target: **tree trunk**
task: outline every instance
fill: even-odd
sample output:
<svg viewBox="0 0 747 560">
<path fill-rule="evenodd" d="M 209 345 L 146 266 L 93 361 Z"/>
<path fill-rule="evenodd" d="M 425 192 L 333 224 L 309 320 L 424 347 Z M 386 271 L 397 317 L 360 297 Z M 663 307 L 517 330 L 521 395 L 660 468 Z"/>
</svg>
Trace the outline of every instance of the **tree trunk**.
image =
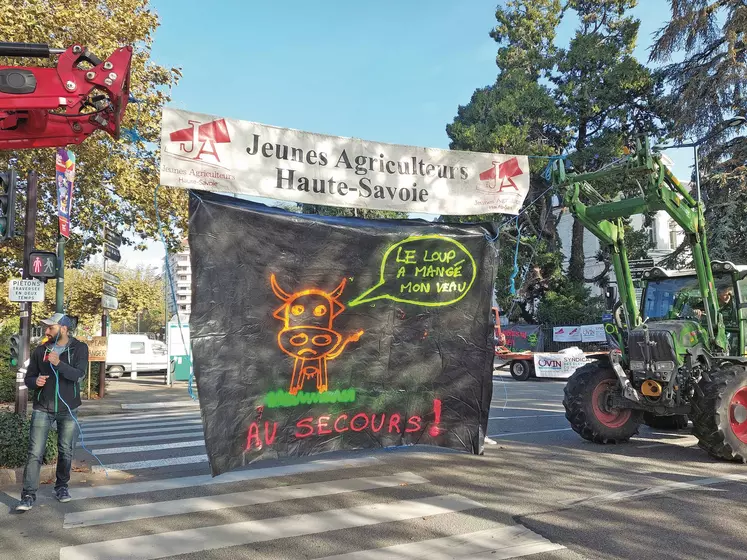
<svg viewBox="0 0 747 560">
<path fill-rule="evenodd" d="M 584 283 L 585 256 L 583 243 L 584 239 L 584 229 L 583 225 L 578 219 L 574 218 L 572 230 L 571 251 L 569 266 L 569 278 L 575 282 Z M 576 143 L 576 148 L 577 152 L 581 152 L 586 146 L 588 122 L 582 117 L 579 127 L 578 137 Z M 585 171 L 585 166 L 582 162 L 581 171 Z"/>
<path fill-rule="evenodd" d="M 570 279 L 576 282 L 583 283 L 584 281 L 585 257 L 583 245 L 585 230 L 582 223 L 578 219 L 574 218 L 572 230 L 572 235 L 571 252 L 568 273 Z"/>
</svg>

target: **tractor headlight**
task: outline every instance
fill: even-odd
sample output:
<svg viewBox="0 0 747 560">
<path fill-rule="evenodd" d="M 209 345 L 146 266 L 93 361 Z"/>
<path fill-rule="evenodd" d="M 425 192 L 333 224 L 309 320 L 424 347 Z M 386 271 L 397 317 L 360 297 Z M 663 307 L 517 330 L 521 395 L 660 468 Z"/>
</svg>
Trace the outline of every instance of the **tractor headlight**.
<svg viewBox="0 0 747 560">
<path fill-rule="evenodd" d="M 675 363 L 671 361 L 661 361 L 655 363 L 655 368 L 657 372 L 672 372 L 675 368 Z"/>
</svg>

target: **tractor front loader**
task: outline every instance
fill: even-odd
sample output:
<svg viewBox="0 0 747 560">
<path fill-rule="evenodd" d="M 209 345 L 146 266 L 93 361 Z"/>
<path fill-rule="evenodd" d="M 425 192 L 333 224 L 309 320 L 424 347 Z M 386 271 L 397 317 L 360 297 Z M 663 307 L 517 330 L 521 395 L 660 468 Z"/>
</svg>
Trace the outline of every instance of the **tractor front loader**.
<svg viewBox="0 0 747 560">
<path fill-rule="evenodd" d="M 637 433 L 641 422 L 660 428 L 685 427 L 689 416 L 700 446 L 714 457 L 747 463 L 747 267 L 710 259 L 707 246 L 703 207 L 678 181 L 651 148 L 648 139 L 640 139 L 629 156 L 601 171 L 589 173 L 567 173 L 561 160 L 553 172 L 553 183 L 565 191 L 564 203 L 610 253 L 619 292 L 616 332 L 618 347 L 604 359 L 580 368 L 567 382 L 563 404 L 571 426 L 582 438 L 598 443 L 624 442 Z M 664 211 L 685 231 L 694 266 L 693 270 L 669 271 L 658 267 L 645 271 L 641 310 L 636 298 L 624 240 L 624 219 L 633 215 Z M 639 191 L 637 196 L 609 201 L 592 185 L 612 182 L 626 192 Z"/>
</svg>

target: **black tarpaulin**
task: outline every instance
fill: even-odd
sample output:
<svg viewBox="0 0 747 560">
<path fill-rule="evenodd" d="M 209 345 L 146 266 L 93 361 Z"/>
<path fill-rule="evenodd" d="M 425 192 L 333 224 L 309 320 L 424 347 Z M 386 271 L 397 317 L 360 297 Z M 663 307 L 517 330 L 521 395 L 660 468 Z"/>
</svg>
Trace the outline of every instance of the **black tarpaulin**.
<svg viewBox="0 0 747 560">
<path fill-rule="evenodd" d="M 190 193 L 189 241 L 192 267 L 192 309 L 190 320 L 193 362 L 204 423 L 205 442 L 214 476 L 260 459 L 317 454 L 329 451 L 420 444 L 442 446 L 474 453 L 481 453 L 492 393 L 493 330 L 490 319 L 495 260 L 494 249 L 485 234 L 490 225 L 368 220 L 301 215 L 218 194 Z"/>
</svg>

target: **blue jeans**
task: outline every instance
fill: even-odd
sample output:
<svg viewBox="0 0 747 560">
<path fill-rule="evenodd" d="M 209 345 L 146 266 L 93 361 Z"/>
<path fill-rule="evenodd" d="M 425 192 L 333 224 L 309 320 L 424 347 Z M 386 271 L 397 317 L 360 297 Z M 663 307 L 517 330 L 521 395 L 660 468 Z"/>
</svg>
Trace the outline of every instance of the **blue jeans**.
<svg viewBox="0 0 747 560">
<path fill-rule="evenodd" d="M 40 482 L 40 472 L 45 452 L 47 438 L 53 422 L 57 421 L 58 443 L 58 452 L 55 489 L 67 488 L 69 482 L 75 442 L 76 426 L 74 418 L 66 409 L 57 413 L 34 410 L 32 415 L 29 438 L 29 449 L 27 462 L 24 471 L 22 497 L 28 495 L 35 499 Z M 73 415 L 76 416 L 76 410 L 72 410 Z"/>
</svg>

